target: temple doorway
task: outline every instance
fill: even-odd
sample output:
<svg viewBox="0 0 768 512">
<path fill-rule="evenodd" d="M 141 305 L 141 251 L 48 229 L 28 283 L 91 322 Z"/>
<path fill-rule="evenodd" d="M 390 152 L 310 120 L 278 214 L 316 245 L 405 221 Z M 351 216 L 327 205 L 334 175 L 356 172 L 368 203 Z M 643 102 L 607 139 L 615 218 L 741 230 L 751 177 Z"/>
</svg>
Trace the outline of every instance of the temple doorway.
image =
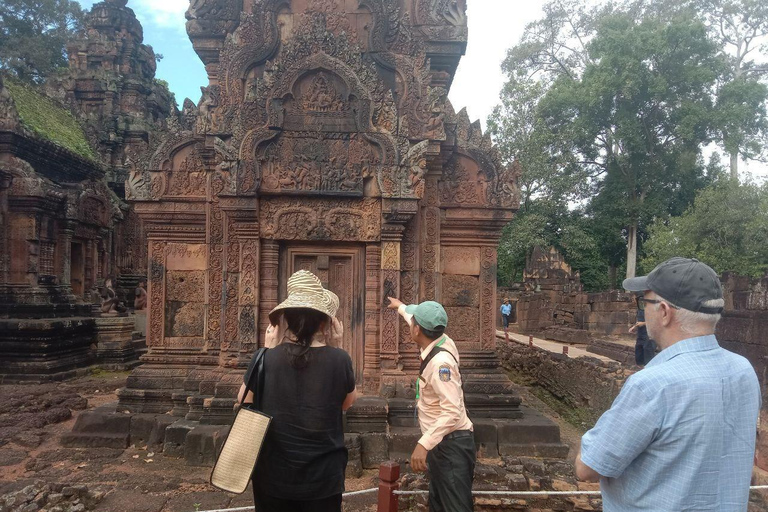
<svg viewBox="0 0 768 512">
<path fill-rule="evenodd" d="M 84 293 L 85 263 L 84 248 L 82 243 L 71 243 L 71 285 L 73 293 L 78 297 L 82 297 Z"/>
<path fill-rule="evenodd" d="M 299 270 L 307 270 L 317 275 L 325 287 L 338 295 L 340 300 L 338 318 L 344 323 L 344 335 L 342 348 L 350 354 L 353 362 L 357 385 L 362 386 L 364 358 L 364 331 L 365 281 L 364 247 L 344 246 L 331 248 L 308 245 L 288 245 L 282 248 L 280 261 L 279 298 L 281 302 L 287 295 L 286 287 L 287 281 L 291 274 Z"/>
</svg>

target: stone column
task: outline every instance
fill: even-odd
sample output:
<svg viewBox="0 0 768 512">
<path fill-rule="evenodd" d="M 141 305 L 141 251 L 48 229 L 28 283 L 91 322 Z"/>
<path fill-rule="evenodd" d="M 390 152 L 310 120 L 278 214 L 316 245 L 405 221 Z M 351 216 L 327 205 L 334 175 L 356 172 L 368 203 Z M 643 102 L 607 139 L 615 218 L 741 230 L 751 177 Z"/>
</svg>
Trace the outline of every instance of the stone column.
<svg viewBox="0 0 768 512">
<path fill-rule="evenodd" d="M 269 323 L 268 313 L 278 305 L 279 265 L 279 243 L 274 240 L 265 240 L 261 241 L 260 293 L 259 318 L 259 323 L 257 327 L 257 332 L 260 346 L 264 345 L 263 335 Z"/>
</svg>

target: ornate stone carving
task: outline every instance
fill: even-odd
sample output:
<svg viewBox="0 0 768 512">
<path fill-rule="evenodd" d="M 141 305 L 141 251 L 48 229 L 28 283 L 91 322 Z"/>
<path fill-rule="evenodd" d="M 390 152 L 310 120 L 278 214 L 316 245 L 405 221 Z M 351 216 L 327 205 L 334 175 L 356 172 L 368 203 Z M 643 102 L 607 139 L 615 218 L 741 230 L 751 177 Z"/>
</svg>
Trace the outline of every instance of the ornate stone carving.
<svg viewBox="0 0 768 512">
<path fill-rule="evenodd" d="M 496 291 L 497 257 L 497 250 L 493 247 L 483 247 L 481 250 L 481 268 L 480 283 L 481 289 L 480 293 L 481 301 L 480 309 L 481 331 L 481 344 L 483 349 L 488 350 L 493 350 L 496 344 L 495 327 L 495 320 L 496 305 L 495 301 Z"/>
<path fill-rule="evenodd" d="M 376 241 L 380 235 L 381 212 L 379 203 L 374 199 L 351 200 L 347 201 L 337 200 L 308 200 L 277 198 L 262 200 L 260 216 L 263 222 L 262 235 L 266 238 L 288 240 L 365 241 Z"/>
</svg>

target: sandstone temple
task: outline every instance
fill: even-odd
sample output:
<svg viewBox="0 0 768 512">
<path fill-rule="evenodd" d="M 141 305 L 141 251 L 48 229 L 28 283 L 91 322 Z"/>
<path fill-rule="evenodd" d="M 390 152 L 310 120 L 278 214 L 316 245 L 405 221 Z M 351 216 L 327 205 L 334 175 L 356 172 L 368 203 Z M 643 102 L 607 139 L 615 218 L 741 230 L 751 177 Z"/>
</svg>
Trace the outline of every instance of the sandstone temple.
<svg viewBox="0 0 768 512">
<path fill-rule="evenodd" d="M 0 138 L 0 207 L 4 235 L 0 239 L 0 378 L 7 381 L 62 379 L 95 362 L 128 362 L 143 353 L 114 405 L 83 415 L 66 443 L 120 442 L 123 430 L 165 429 L 170 450 L 196 431 L 210 443 L 231 420 L 233 400 L 244 370 L 268 325 L 267 313 L 283 299 L 288 275 L 299 269 L 311 270 L 342 299 L 339 316 L 345 326 L 343 347 L 352 356 L 358 387 L 365 395 L 347 415 L 347 431 L 385 433 L 400 428 L 411 445 L 418 352 L 395 312 L 385 308 L 388 295 L 410 302 L 435 299 L 447 306 L 450 333 L 461 349 L 466 398 L 482 444 L 491 456 L 523 450 L 517 443 L 539 443 L 542 451 L 562 452 L 556 425 L 522 406 L 495 353 L 497 244 L 502 230 L 518 208 L 517 165 L 508 165 L 464 109 L 457 112 L 446 97 L 468 40 L 465 0 L 193 0 L 186 14 L 188 35 L 209 76 L 198 103 L 187 99 L 179 112 L 164 84 L 155 79 L 155 54 L 142 41 L 142 29 L 126 0 L 107 0 L 94 5 L 80 39 L 68 47 L 70 67 L 39 91 L 6 79 L 2 91 Z M 133 301 L 133 288 L 147 280 L 146 349 L 131 342 L 134 320 L 122 311 Z M 528 441 L 514 440 L 522 427 L 537 433 Z M 399 452 L 391 435 L 383 451 Z"/>
</svg>

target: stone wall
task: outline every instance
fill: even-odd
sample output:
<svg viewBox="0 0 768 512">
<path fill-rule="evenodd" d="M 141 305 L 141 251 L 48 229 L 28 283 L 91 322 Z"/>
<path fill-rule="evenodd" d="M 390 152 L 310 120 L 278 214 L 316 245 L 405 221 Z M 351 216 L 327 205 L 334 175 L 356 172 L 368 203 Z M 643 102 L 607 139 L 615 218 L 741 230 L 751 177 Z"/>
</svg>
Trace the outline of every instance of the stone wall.
<svg viewBox="0 0 768 512">
<path fill-rule="evenodd" d="M 615 362 L 608 363 L 597 359 L 588 357 L 574 358 L 514 342 L 500 342 L 496 347 L 503 365 L 508 369 L 521 373 L 534 379 L 537 384 L 568 405 L 586 411 L 591 421 L 596 421 L 604 411 L 608 409 L 619 392 L 624 381 L 635 372 Z"/>
<path fill-rule="evenodd" d="M 546 332 L 548 338 L 569 342 L 587 342 L 591 336 L 626 334 L 629 328 L 636 321 L 636 309 L 631 294 L 618 291 L 612 291 L 597 293 L 587 293 L 579 291 L 569 292 L 554 290 L 544 290 L 537 292 L 521 292 L 517 304 L 517 321 L 520 332 Z"/>
<path fill-rule="evenodd" d="M 768 275 L 759 280 L 751 280 L 745 277 L 726 273 L 721 279 L 723 284 L 726 310 L 717 328 L 717 337 L 722 346 L 749 359 L 755 368 L 763 390 L 763 406 L 759 431 L 758 448 L 758 467 L 768 471 L 768 388 Z"/>
</svg>

